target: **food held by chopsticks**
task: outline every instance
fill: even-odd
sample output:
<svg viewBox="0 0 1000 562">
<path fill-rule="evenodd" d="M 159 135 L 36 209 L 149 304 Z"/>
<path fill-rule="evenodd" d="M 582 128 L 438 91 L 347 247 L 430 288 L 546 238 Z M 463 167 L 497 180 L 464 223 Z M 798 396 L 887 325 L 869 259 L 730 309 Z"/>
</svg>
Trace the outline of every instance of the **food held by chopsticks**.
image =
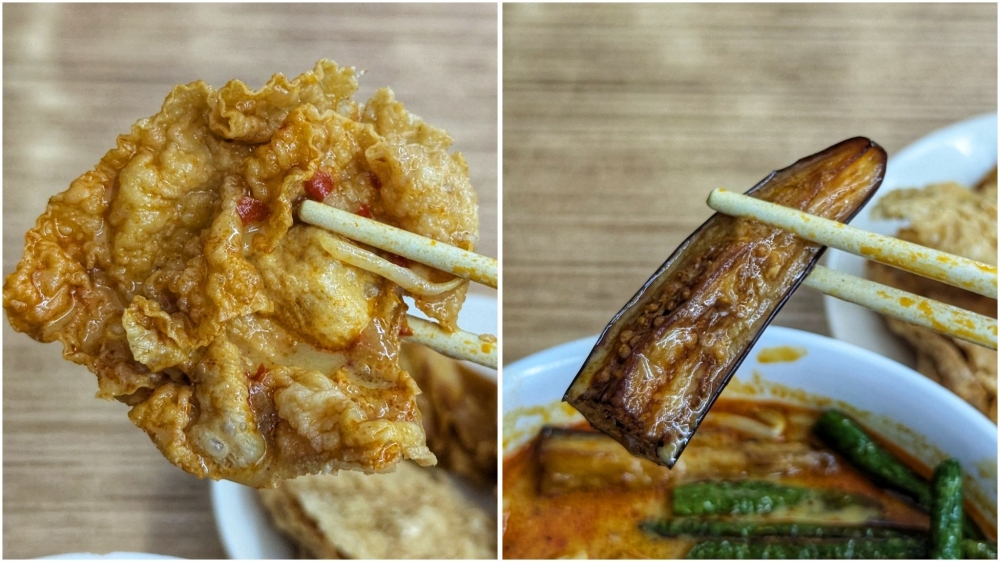
<svg viewBox="0 0 1000 562">
<path fill-rule="evenodd" d="M 973 190 L 954 183 L 933 184 L 921 189 L 904 189 L 891 192 L 880 199 L 873 209 L 874 216 L 883 219 L 905 220 L 908 224 L 895 234 L 898 238 L 976 260 L 993 266 L 997 265 L 997 192 L 996 169 Z M 997 355 L 995 350 L 988 349 L 887 316 L 886 321 L 891 331 L 908 343 L 915 353 L 917 370 L 951 390 L 996 422 L 997 418 Z M 997 318 L 997 304 L 995 300 L 877 263 L 868 263 L 868 276 L 877 282 L 921 295 L 993 318 Z"/>
<path fill-rule="evenodd" d="M 371 475 L 355 472 L 300 477 L 282 482 L 275 490 L 261 490 L 260 495 L 275 524 L 309 556 L 319 558 L 397 559 L 402 558 L 496 558 L 497 408 L 497 384 L 454 361 L 418 345 L 404 344 L 400 360 L 425 392 L 418 397 L 429 447 L 439 460 L 436 467 L 420 467 L 410 462 L 402 462 L 393 473 Z"/>
<path fill-rule="evenodd" d="M 65 358 L 88 367 L 98 378 L 100 398 L 120 400 L 132 407 L 129 415 L 172 463 L 199 477 L 225 478 L 260 488 L 295 475 L 349 469 L 383 473 L 404 459 L 433 465 L 416 401 L 418 385 L 398 364 L 400 338 L 407 333 L 405 294 L 446 330 L 454 330 L 468 282 L 377 250 L 355 246 L 356 253 L 393 261 L 439 287 L 439 291 L 412 293 L 381 275 L 334 258 L 328 248 L 352 245 L 338 236 L 295 220 L 301 201 L 312 200 L 471 251 L 479 238 L 476 197 L 463 156 L 448 151 L 452 138 L 408 112 L 388 89 L 381 89 L 365 104 L 354 101 L 356 71 L 323 60 L 293 81 L 277 74 L 258 92 L 235 80 L 218 90 L 200 81 L 174 88 L 157 114 L 139 121 L 96 166 L 54 197 L 27 237 L 24 256 L 4 285 L 4 306 L 13 327 L 42 342 L 62 341 Z"/>
<path fill-rule="evenodd" d="M 564 397 L 595 427 L 615 438 L 633 454 L 672 467 L 709 408 L 760 333 L 821 256 L 822 246 L 752 219 L 715 215 L 686 240 L 609 324 Z M 862 207 L 881 183 L 887 158 L 883 149 L 868 139 L 855 137 L 772 174 L 749 191 L 747 195 L 838 221 L 847 221 Z"/>
</svg>

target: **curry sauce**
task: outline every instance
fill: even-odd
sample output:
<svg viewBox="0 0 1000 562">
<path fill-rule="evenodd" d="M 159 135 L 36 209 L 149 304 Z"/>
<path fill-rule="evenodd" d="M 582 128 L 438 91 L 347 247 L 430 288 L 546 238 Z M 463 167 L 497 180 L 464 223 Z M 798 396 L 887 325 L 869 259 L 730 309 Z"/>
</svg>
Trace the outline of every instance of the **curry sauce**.
<svg viewBox="0 0 1000 562">
<path fill-rule="evenodd" d="M 928 515 L 906 498 L 879 487 L 813 435 L 811 429 L 821 411 L 782 403 L 720 398 L 673 470 L 642 459 L 631 458 L 646 465 L 629 468 L 618 454 L 629 455 L 625 449 L 584 422 L 567 430 L 546 431 L 504 460 L 503 554 L 505 558 L 545 558 L 568 557 L 611 558 L 682 558 L 699 539 L 683 537 L 664 538 L 643 529 L 640 524 L 673 516 L 672 493 L 678 485 L 704 481 L 760 480 L 821 490 L 831 490 L 858 498 L 859 507 L 825 510 L 778 509 L 751 519 L 771 523 L 805 521 L 843 525 L 876 525 L 917 532 L 928 529 Z M 921 475 L 930 473 L 908 456 L 900 457 Z M 606 441 L 595 447 L 586 436 Z M 545 454 L 556 448 L 552 459 Z M 734 520 L 729 515 L 715 520 Z M 579 445 L 566 440 L 578 439 Z"/>
</svg>

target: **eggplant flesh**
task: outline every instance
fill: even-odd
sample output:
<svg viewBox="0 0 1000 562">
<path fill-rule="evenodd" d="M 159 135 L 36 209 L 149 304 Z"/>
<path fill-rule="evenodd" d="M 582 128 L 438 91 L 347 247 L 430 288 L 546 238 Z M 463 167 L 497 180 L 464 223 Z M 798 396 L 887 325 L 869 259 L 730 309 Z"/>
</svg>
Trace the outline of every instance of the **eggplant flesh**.
<svg viewBox="0 0 1000 562">
<path fill-rule="evenodd" d="M 607 326 L 563 398 L 596 428 L 614 438 L 633 454 L 672 468 L 703 418 L 768 323 L 820 258 L 824 247 L 755 220 L 716 214 L 685 240 Z M 885 150 L 867 138 L 852 138 L 773 173 L 745 194 L 836 221 L 847 222 L 864 206 L 881 183 L 887 159 Z"/>
<path fill-rule="evenodd" d="M 644 489 L 670 480 L 671 474 L 666 468 L 634 456 L 612 439 L 600 432 L 574 430 L 554 427 L 544 427 L 539 442 L 538 457 L 541 470 L 539 489 L 542 495 L 549 496 L 584 490 L 604 490 L 611 488 L 633 490 Z"/>
<path fill-rule="evenodd" d="M 706 428 L 673 470 L 632 455 L 618 443 L 607 435 L 598 432 L 546 426 L 542 430 L 538 444 L 538 459 L 540 468 L 539 491 L 543 496 L 554 496 L 568 493 L 612 490 L 637 491 L 659 486 L 711 479 L 767 478 L 782 475 L 829 471 L 837 468 L 836 458 L 830 453 L 800 441 L 787 442 L 753 439 L 747 440 L 738 434 Z"/>
</svg>

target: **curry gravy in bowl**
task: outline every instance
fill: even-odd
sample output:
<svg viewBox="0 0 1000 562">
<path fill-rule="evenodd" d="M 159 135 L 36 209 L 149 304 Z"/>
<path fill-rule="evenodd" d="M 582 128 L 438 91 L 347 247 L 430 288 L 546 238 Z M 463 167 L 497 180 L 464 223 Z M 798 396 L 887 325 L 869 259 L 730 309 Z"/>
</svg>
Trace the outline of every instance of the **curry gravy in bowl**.
<svg viewBox="0 0 1000 562">
<path fill-rule="evenodd" d="M 504 369 L 503 558 L 680 558 L 695 554 L 691 549 L 701 542 L 727 541 L 731 543 L 816 542 L 822 548 L 849 541 L 854 555 L 882 556 L 884 547 L 912 558 L 922 555 L 930 521 L 926 509 L 906 494 L 872 478 L 818 435 L 814 425 L 825 410 L 842 411 L 875 442 L 921 479 L 929 478 L 933 467 L 948 456 L 960 460 L 965 476 L 966 514 L 986 542 L 996 540 L 996 428 L 963 402 L 903 366 L 828 338 L 775 327 L 768 329 L 723 395 L 719 398 L 673 469 L 631 455 L 613 439 L 593 430 L 558 399 L 593 343 L 593 338 L 553 348 Z M 801 351 L 775 362 L 773 347 Z M 786 537 L 756 535 L 779 528 Z"/>
</svg>

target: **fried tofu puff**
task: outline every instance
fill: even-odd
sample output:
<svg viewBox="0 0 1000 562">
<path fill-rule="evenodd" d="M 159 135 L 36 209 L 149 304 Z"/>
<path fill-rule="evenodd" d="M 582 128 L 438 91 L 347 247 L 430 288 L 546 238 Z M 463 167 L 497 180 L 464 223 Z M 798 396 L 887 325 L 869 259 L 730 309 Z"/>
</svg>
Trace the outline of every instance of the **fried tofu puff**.
<svg viewBox="0 0 1000 562">
<path fill-rule="evenodd" d="M 324 251 L 322 240 L 335 235 L 295 221 L 294 208 L 307 197 L 472 251 L 478 236 L 477 204 L 463 157 L 447 152 L 452 138 L 412 115 L 384 88 L 363 106 L 351 99 L 357 88 L 354 70 L 321 60 L 314 69 L 290 81 L 277 74 L 258 92 L 235 80 L 217 90 L 202 82 L 174 87 L 159 113 L 136 124 L 98 164 L 49 201 L 47 209 L 27 235 L 24 256 L 4 285 L 3 302 L 12 326 L 41 342 L 62 341 L 66 359 L 88 366 L 98 377 L 100 398 L 118 399 L 132 407 L 129 415 L 170 461 L 198 477 L 225 478 L 255 487 L 273 486 L 280 478 L 345 469 L 385 473 L 405 458 L 433 465 L 416 404 L 417 384 L 398 364 L 399 335 L 406 325 L 403 290 L 385 279 L 336 260 Z M 416 298 L 417 305 L 446 326 L 453 327 L 466 290 L 465 285 L 434 298 Z"/>
</svg>

